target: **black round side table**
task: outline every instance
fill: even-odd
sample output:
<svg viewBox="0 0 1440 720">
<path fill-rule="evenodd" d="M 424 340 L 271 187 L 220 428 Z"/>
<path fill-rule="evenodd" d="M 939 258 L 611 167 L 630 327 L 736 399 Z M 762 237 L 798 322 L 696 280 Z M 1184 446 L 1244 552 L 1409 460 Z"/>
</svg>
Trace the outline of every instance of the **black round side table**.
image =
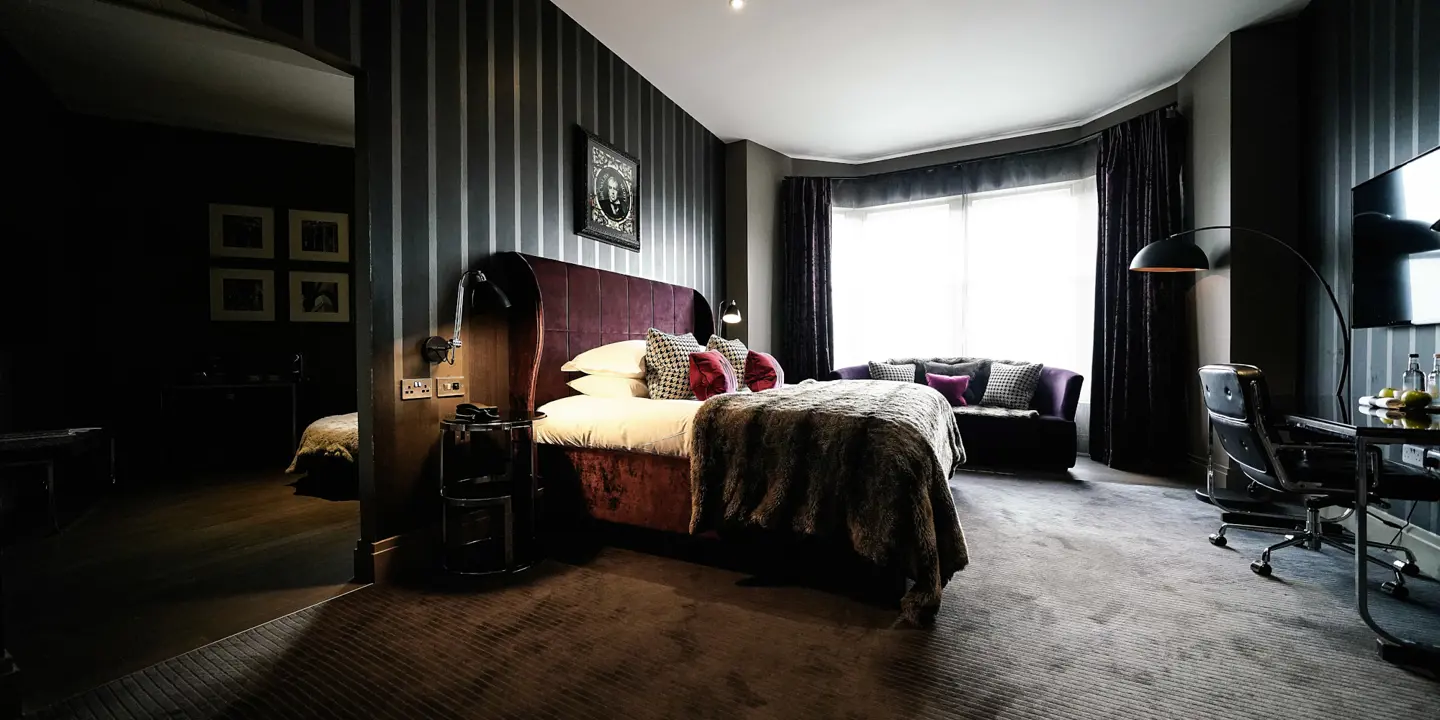
<svg viewBox="0 0 1440 720">
<path fill-rule="evenodd" d="M 501 412 L 497 419 L 447 417 L 441 420 L 440 493 L 442 504 L 442 568 L 447 572 L 466 575 L 506 574 L 523 571 L 540 560 L 539 521 L 544 494 L 536 472 L 535 451 L 531 433 L 534 421 L 545 418 L 544 413 L 522 412 Z"/>
</svg>

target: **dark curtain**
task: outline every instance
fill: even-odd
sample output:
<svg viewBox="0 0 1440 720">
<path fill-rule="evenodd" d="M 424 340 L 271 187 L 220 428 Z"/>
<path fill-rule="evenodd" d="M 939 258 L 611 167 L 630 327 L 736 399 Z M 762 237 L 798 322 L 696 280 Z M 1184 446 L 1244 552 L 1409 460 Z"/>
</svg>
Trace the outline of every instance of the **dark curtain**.
<svg viewBox="0 0 1440 720">
<path fill-rule="evenodd" d="M 781 362 L 788 383 L 807 379 L 823 379 L 833 368 L 833 332 L 831 298 L 831 215 L 832 201 L 831 180 L 824 178 L 790 177 L 783 180 L 780 202 L 782 255 L 781 282 L 782 322 L 780 329 Z"/>
<path fill-rule="evenodd" d="M 1082 142 L 1055 147 L 948 164 L 853 178 L 833 179 L 833 200 L 836 207 L 859 208 L 948 197 L 965 194 L 1076 180 L 1093 175 L 1095 171 L 1095 142 Z"/>
<path fill-rule="evenodd" d="M 1144 246 L 1182 229 L 1182 154 L 1184 150 L 1184 120 L 1169 107 L 1137 118 L 1101 132 L 1096 169 L 1099 216 L 1096 287 L 1090 449 L 1092 458 L 1115 468 L 1138 471 L 1163 471 L 1175 468 L 1184 460 L 1187 434 L 1186 391 L 1194 369 L 1183 365 L 1186 321 L 1184 295 L 1194 282 L 1191 274 L 1130 272 L 1130 260 Z"/>
</svg>

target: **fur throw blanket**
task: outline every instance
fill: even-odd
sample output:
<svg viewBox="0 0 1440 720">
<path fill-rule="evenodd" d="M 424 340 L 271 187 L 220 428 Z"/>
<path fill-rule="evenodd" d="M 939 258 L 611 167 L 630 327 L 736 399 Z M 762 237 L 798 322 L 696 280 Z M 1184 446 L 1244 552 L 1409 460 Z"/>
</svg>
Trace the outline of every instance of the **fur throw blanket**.
<svg viewBox="0 0 1440 720">
<path fill-rule="evenodd" d="M 940 604 L 943 585 L 969 561 L 965 543 L 947 480 L 966 457 L 951 407 L 938 392 L 924 385 L 879 381 L 835 381 L 795 385 L 757 393 L 720 395 L 707 401 L 696 414 L 691 458 L 692 534 L 737 525 L 845 540 L 855 552 L 880 566 L 902 570 L 914 583 L 901 602 L 905 619 L 920 625 L 932 619 Z"/>
<path fill-rule="evenodd" d="M 340 415 L 323 417 L 313 422 L 305 429 L 294 459 L 285 472 L 289 473 L 307 472 L 306 464 L 316 459 L 336 459 L 353 463 L 358 452 L 358 412 Z"/>
</svg>

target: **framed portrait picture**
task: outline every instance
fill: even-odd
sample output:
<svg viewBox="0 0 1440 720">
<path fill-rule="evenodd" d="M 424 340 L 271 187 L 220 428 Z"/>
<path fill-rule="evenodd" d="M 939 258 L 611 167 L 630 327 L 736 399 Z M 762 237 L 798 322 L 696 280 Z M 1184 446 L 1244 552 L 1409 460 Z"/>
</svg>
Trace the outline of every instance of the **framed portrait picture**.
<svg viewBox="0 0 1440 720">
<path fill-rule="evenodd" d="M 218 204 L 209 204 L 210 241 L 210 256 L 215 257 L 274 259 L 273 228 L 273 209 L 267 208 Z"/>
<path fill-rule="evenodd" d="M 289 210 L 289 257 L 293 260 L 335 262 L 349 262 L 349 220 L 347 214 L 339 213 L 296 210 Z"/>
<path fill-rule="evenodd" d="M 274 301 L 274 272 L 269 270 L 230 268 L 211 268 L 211 319 L 215 321 L 273 321 L 275 316 Z"/>
<path fill-rule="evenodd" d="M 579 132 L 579 143 L 582 155 L 578 164 L 580 174 L 578 186 L 576 213 L 576 232 L 580 235 L 638 252 L 640 248 L 640 226 L 639 163 L 637 159 L 621 151 L 581 128 Z"/>
<path fill-rule="evenodd" d="M 350 321 L 349 287 L 350 279 L 348 273 L 296 272 L 289 272 L 290 320 L 294 322 L 346 322 Z"/>
</svg>

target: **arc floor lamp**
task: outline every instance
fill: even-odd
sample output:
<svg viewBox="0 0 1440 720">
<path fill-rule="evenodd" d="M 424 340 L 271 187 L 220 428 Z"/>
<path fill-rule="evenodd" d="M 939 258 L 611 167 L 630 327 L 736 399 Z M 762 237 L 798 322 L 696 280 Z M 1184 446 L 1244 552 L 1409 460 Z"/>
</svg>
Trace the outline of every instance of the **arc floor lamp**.
<svg viewBox="0 0 1440 720">
<path fill-rule="evenodd" d="M 1213 225 L 1183 231 L 1152 243 L 1141 249 L 1132 260 L 1129 270 L 1144 272 L 1194 272 L 1210 270 L 1210 261 L 1205 252 L 1188 239 L 1199 232 L 1215 230 L 1226 230 L 1237 231 L 1272 241 L 1296 257 L 1320 283 L 1328 296 L 1340 326 L 1343 345 L 1342 367 L 1335 393 L 1337 398 L 1344 399 L 1344 389 L 1349 377 L 1351 345 L 1350 331 L 1337 298 L 1331 286 L 1306 258 L 1293 248 L 1269 233 L 1243 226 L 1225 225 Z"/>
</svg>

